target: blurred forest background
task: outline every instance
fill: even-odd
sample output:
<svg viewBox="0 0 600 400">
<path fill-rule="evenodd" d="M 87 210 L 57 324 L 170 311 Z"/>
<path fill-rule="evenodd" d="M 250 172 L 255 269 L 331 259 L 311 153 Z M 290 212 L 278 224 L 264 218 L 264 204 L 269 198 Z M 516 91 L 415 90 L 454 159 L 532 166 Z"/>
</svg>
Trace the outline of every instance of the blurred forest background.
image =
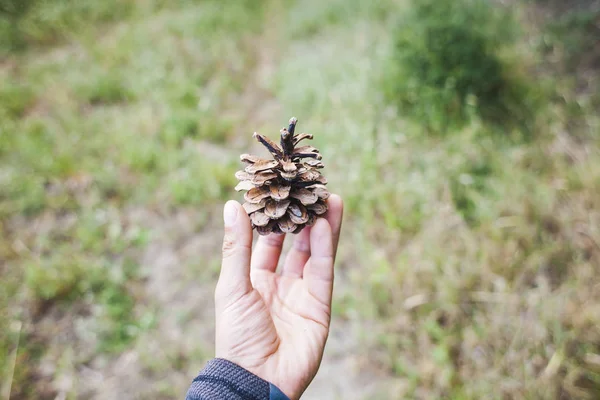
<svg viewBox="0 0 600 400">
<path fill-rule="evenodd" d="M 274 138 L 292 115 L 299 118 L 301 131 L 312 133 L 324 157 L 330 190 L 342 194 L 347 206 L 337 271 L 332 331 L 321 370 L 305 399 L 599 399 L 600 395 L 600 1 L 588 0 L 239 0 L 0 0 L 0 399 L 182 399 L 192 378 L 213 353 L 213 290 L 219 268 L 222 203 L 229 198 L 241 198 L 233 190 L 239 154 L 259 149 L 250 137 L 255 130 Z"/>
</svg>

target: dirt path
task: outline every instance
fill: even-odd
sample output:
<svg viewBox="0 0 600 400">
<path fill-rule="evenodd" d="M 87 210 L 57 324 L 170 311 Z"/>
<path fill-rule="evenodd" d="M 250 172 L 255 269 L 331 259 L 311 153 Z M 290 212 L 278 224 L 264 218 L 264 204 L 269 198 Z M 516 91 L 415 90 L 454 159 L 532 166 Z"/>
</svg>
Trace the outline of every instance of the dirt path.
<svg viewBox="0 0 600 400">
<path fill-rule="evenodd" d="M 149 230 L 153 239 L 141 253 L 139 263 L 146 278 L 144 290 L 149 301 L 156 309 L 156 328 L 139 338 L 134 348 L 111 360 L 98 357 L 77 373 L 79 380 L 78 391 L 81 397 L 99 399 L 182 398 L 190 382 L 204 362 L 213 356 L 214 324 L 213 291 L 218 272 L 221 241 L 221 204 L 216 204 L 203 212 L 187 209 L 166 213 L 144 209 L 130 210 L 128 217 L 131 222 Z M 360 344 L 355 329 L 346 321 L 334 317 L 331 332 L 320 371 L 303 399 L 355 399 L 372 398 L 383 385 L 383 378 L 368 370 L 357 356 Z M 273 124 L 272 116 L 282 114 L 283 109 L 265 85 L 277 62 L 275 37 L 276 29 L 265 32 L 262 38 L 253 79 L 248 80 L 248 86 L 239 98 L 239 110 L 249 110 L 245 124 L 250 129 Z M 211 144 L 211 153 L 229 154 L 235 150 Z M 235 138 L 247 146 L 245 139 Z M 339 280 L 336 287 L 344 284 Z"/>
</svg>

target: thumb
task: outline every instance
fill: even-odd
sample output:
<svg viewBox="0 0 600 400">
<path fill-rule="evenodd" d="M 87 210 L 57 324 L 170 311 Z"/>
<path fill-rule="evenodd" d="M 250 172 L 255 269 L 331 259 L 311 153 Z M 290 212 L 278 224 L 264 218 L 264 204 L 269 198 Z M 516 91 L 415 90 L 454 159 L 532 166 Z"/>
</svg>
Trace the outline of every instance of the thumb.
<svg viewBox="0 0 600 400">
<path fill-rule="evenodd" d="M 222 249 L 223 253 L 221 270 L 215 293 L 216 301 L 235 298 L 238 298 L 252 290 L 250 278 L 250 265 L 252 242 L 252 229 L 249 217 L 245 211 L 237 201 L 228 201 L 225 205 L 223 214 L 224 220 L 224 236 Z"/>
</svg>

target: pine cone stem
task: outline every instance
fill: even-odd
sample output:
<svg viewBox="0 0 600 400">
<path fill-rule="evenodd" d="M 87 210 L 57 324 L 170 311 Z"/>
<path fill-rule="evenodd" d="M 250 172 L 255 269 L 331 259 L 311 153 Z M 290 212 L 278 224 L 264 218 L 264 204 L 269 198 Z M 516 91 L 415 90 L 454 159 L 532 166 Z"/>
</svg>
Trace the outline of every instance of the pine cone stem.
<svg viewBox="0 0 600 400">
<path fill-rule="evenodd" d="M 289 125 L 287 131 L 285 128 L 281 130 L 281 139 L 280 143 L 283 150 L 284 156 L 288 161 L 294 151 L 294 133 L 297 120 L 295 117 L 292 117 L 289 122 Z"/>
<path fill-rule="evenodd" d="M 289 125 L 288 130 L 292 136 L 294 135 L 295 127 L 297 123 L 297 118 L 293 117 L 292 117 L 289 122 Z"/>
</svg>

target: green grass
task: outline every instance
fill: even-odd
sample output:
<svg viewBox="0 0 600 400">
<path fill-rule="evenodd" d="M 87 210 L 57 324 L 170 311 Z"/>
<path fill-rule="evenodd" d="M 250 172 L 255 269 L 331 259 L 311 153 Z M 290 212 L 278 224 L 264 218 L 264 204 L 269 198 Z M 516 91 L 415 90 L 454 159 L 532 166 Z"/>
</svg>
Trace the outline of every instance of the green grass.
<svg viewBox="0 0 600 400">
<path fill-rule="evenodd" d="M 242 41 L 258 26 L 255 18 L 238 31 L 230 29 L 231 20 L 247 16 L 249 4 L 243 3 L 231 7 L 231 13 L 222 14 L 217 2 L 187 5 L 183 10 L 156 4 L 78 2 L 75 6 L 67 1 L 36 5 L 19 18 L 15 41 L 8 47 L 19 50 L 11 54 L 2 70 L 0 91 L 2 190 L 0 197 L 0 216 L 8 254 L 3 256 L 2 311 L 3 325 L 16 319 L 25 322 L 19 360 L 13 378 L 13 393 L 23 398 L 36 398 L 35 390 L 24 390 L 25 382 L 36 380 L 36 363 L 54 349 L 44 345 L 34 352 L 29 345 L 36 330 L 35 320 L 56 309 L 75 319 L 90 315 L 86 328 L 97 354 L 120 352 L 130 347 L 142 331 L 154 327 L 153 306 L 140 292 L 144 278 L 139 269 L 139 250 L 146 246 L 148 233 L 142 227 L 127 225 L 128 208 L 208 204 L 223 200 L 234 183 L 235 155 L 224 151 L 219 155 L 211 151 L 212 147 L 226 143 L 240 116 L 221 117 L 219 113 L 229 111 L 230 105 L 213 103 L 224 94 L 232 96 L 240 91 L 239 82 L 247 72 L 227 61 L 219 51 L 237 51 L 240 65 L 250 62 Z M 8 361 L 12 350 L 12 336 L 4 331 L 0 335 L 3 385 L 11 366 Z M 50 344 L 51 336 L 35 334 L 36 340 Z M 15 243 L 23 248 L 16 255 L 10 247 Z M 252 10 L 252 14 L 259 18 L 261 10 Z M 116 20 L 119 25 L 105 25 Z"/>
<path fill-rule="evenodd" d="M 360 326 L 357 334 L 365 367 L 383 371 L 399 382 L 403 398 L 594 398 L 600 391 L 597 357 L 600 353 L 598 277 L 595 268 L 599 261 L 600 129 L 595 91 L 578 91 L 571 77 L 545 72 L 553 63 L 538 45 L 547 28 L 530 29 L 518 19 L 532 6 L 528 1 L 517 6 L 518 14 L 505 16 L 512 24 L 479 24 L 487 41 L 496 34 L 505 47 L 497 54 L 495 45 L 486 50 L 505 76 L 527 84 L 506 89 L 503 108 L 529 122 L 501 129 L 494 119 L 470 111 L 469 94 L 462 99 L 467 109 L 456 124 L 446 124 L 443 104 L 431 115 L 438 88 L 427 79 L 411 82 L 413 107 L 401 108 L 388 91 L 408 82 L 389 72 L 398 67 L 398 22 L 416 12 L 409 1 L 270 1 L 257 8 L 253 2 L 131 0 L 64 2 L 40 2 L 16 17 L 1 16 L 0 125 L 0 326 L 23 322 L 14 377 L 8 377 L 15 348 L 15 332 L 0 329 L 0 385 L 12 380 L 15 398 L 55 398 L 64 373 L 77 376 L 82 366 L 101 369 L 129 351 L 140 355 L 149 398 L 178 397 L 203 359 L 210 357 L 211 341 L 200 343 L 190 325 L 203 313 L 182 303 L 162 304 L 144 257 L 161 234 L 169 238 L 181 264 L 170 271 L 182 298 L 197 292 L 195 287 L 212 287 L 218 262 L 219 218 L 211 214 L 233 193 L 239 153 L 250 151 L 252 131 L 272 135 L 292 115 L 298 116 L 303 131 L 313 133 L 326 163 L 330 188 L 344 197 L 347 206 L 334 308 L 335 322 Z M 182 316 L 178 342 L 161 330 L 171 314 Z M 86 391 L 84 382 L 66 390 L 73 399 Z M 596 70 L 577 76 L 593 88 Z M 417 57 L 433 54 L 417 47 L 404 49 Z M 444 126 L 446 135 L 432 135 L 432 126 Z M 57 331 L 74 340 L 65 344 Z M 40 364 L 53 366 L 41 374 Z"/>
</svg>

